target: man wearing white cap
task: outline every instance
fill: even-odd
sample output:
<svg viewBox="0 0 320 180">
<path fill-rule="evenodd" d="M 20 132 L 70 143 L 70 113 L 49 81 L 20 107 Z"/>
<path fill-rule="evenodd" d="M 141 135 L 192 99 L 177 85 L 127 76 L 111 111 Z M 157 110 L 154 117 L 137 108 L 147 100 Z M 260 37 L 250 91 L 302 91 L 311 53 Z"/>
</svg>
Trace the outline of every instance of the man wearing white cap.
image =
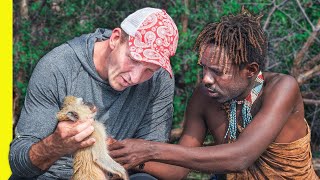
<svg viewBox="0 0 320 180">
<path fill-rule="evenodd" d="M 70 179 L 72 172 L 72 154 L 78 149 L 88 147 L 95 143 L 95 139 L 87 138 L 93 131 L 92 123 L 93 119 L 83 122 L 57 122 L 56 114 L 60 109 L 65 96 L 70 95 L 83 98 L 85 101 L 93 103 L 99 109 L 95 119 L 105 124 L 108 134 L 118 140 L 129 138 L 140 138 L 148 140 L 163 142 L 167 141 L 171 127 L 173 107 L 174 82 L 169 58 L 175 54 L 178 41 L 178 30 L 170 16 L 163 10 L 152 8 L 143 8 L 130 15 L 121 23 L 121 27 L 112 30 L 104 29 L 98 29 L 93 33 L 77 37 L 57 47 L 43 57 L 36 66 L 30 80 L 24 106 L 15 132 L 16 136 L 10 147 L 10 164 L 12 172 L 12 179 Z"/>
</svg>

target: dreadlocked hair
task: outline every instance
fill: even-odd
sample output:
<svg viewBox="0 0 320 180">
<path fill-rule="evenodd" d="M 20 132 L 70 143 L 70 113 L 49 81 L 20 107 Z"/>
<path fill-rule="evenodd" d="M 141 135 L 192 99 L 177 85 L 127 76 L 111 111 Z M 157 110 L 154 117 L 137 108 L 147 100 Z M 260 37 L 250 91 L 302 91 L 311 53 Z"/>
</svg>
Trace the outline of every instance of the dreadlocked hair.
<svg viewBox="0 0 320 180">
<path fill-rule="evenodd" d="M 257 16 L 253 16 L 250 12 L 242 7 L 241 13 L 235 16 L 233 15 L 225 16 L 221 18 L 221 22 L 217 23 L 210 23 L 205 26 L 198 36 L 194 48 L 199 54 L 199 64 L 204 51 L 209 45 L 213 45 L 218 48 L 218 52 L 214 52 L 211 58 L 211 60 L 214 58 L 219 58 L 219 64 L 225 63 L 224 73 L 228 70 L 227 59 L 230 59 L 232 64 L 233 63 L 239 66 L 241 70 L 246 64 L 254 62 L 258 63 L 260 70 L 263 70 L 264 68 L 267 44 L 265 35 L 260 25 L 260 20 L 262 15 Z M 220 57 L 222 49 L 224 50 L 223 57 Z"/>
</svg>

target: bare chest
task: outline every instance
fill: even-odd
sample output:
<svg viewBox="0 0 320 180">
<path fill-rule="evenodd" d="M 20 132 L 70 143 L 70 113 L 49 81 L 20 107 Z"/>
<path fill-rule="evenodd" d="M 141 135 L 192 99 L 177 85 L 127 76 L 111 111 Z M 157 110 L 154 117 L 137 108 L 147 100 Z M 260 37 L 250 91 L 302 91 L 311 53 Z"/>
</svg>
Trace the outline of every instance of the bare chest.
<svg viewBox="0 0 320 180">
<path fill-rule="evenodd" d="M 204 112 L 204 119 L 208 129 L 208 131 L 214 138 L 214 143 L 217 144 L 222 144 L 227 142 L 224 137 L 228 126 L 227 114 L 226 113 L 222 108 L 223 107 L 217 108 L 218 107 L 213 107 L 207 106 Z"/>
<path fill-rule="evenodd" d="M 228 142 L 228 136 L 227 134 L 227 138 L 225 138 L 229 123 L 228 114 L 226 109 L 221 105 L 221 107 L 216 107 L 212 105 L 208 105 L 204 112 L 205 122 L 207 126 L 209 133 L 211 133 L 214 137 L 215 144 L 223 144 Z M 237 124 L 240 126 L 238 127 L 242 126 L 242 116 L 241 112 L 242 108 L 243 105 L 237 105 L 236 111 L 237 117 Z M 261 106 L 261 102 L 258 100 L 252 108 L 250 113 L 254 116 L 258 111 Z"/>
</svg>

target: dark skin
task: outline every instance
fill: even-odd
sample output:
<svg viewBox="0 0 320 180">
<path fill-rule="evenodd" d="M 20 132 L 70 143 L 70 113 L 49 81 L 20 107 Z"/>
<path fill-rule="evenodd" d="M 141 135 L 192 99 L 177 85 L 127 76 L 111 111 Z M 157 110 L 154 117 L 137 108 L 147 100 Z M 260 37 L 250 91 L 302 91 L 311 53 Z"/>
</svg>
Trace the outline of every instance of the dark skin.
<svg viewBox="0 0 320 180">
<path fill-rule="evenodd" d="M 222 103 L 231 99 L 241 100 L 245 98 L 251 90 L 254 81 L 259 71 L 259 65 L 254 62 L 246 65 L 241 69 L 236 64 L 231 64 L 229 71 L 224 75 L 223 70 L 224 66 L 218 63 L 216 59 L 211 60 L 211 55 L 215 48 L 209 46 L 204 52 L 200 63 L 203 68 L 203 77 L 202 82 L 195 90 L 188 104 L 185 117 L 185 123 L 184 130 L 178 145 L 147 141 L 138 139 L 128 139 L 114 143 L 109 146 L 111 155 L 117 161 L 129 169 L 134 167 L 142 163 L 147 162 L 143 171 L 147 172 L 161 179 L 181 179 L 187 175 L 190 169 L 206 172 L 221 173 L 239 172 L 251 166 L 267 148 L 272 142 L 281 143 L 289 143 L 301 138 L 307 134 L 307 127 L 304 118 L 304 114 L 303 101 L 300 93 L 298 84 L 293 77 L 286 75 L 274 73 L 264 72 L 263 75 L 265 79 L 263 90 L 259 97 L 254 103 L 251 111 L 253 118 L 252 122 L 247 126 L 234 143 L 227 144 L 227 139 L 224 138 L 228 124 L 226 112 L 222 108 Z M 204 141 L 205 137 L 207 130 L 214 136 L 215 142 L 214 146 L 201 147 Z M 241 121 L 240 110 L 243 106 L 238 104 L 237 111 L 237 119 Z"/>
</svg>

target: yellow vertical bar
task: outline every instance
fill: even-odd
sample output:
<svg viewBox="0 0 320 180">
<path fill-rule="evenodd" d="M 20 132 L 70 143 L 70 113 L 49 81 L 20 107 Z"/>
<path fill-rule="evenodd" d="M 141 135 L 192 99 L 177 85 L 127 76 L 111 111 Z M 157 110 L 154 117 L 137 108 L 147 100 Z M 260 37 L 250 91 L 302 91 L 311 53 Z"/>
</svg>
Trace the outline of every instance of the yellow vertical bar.
<svg viewBox="0 0 320 180">
<path fill-rule="evenodd" d="M 0 151 L 1 149 L 0 156 L 0 179 L 7 180 L 11 173 L 9 165 L 8 157 L 9 149 L 9 145 L 12 139 L 12 85 L 13 70 L 12 64 L 13 60 L 12 55 L 12 44 L 13 36 L 12 32 L 13 22 L 12 16 L 13 12 L 13 5 L 11 0 L 1 0 L 0 5 L 0 15 L 1 21 L 0 32 L 0 64 L 0 100 L 1 104 L 0 109 L 1 109 L 0 114 L 1 119 L 0 120 Z"/>
</svg>

